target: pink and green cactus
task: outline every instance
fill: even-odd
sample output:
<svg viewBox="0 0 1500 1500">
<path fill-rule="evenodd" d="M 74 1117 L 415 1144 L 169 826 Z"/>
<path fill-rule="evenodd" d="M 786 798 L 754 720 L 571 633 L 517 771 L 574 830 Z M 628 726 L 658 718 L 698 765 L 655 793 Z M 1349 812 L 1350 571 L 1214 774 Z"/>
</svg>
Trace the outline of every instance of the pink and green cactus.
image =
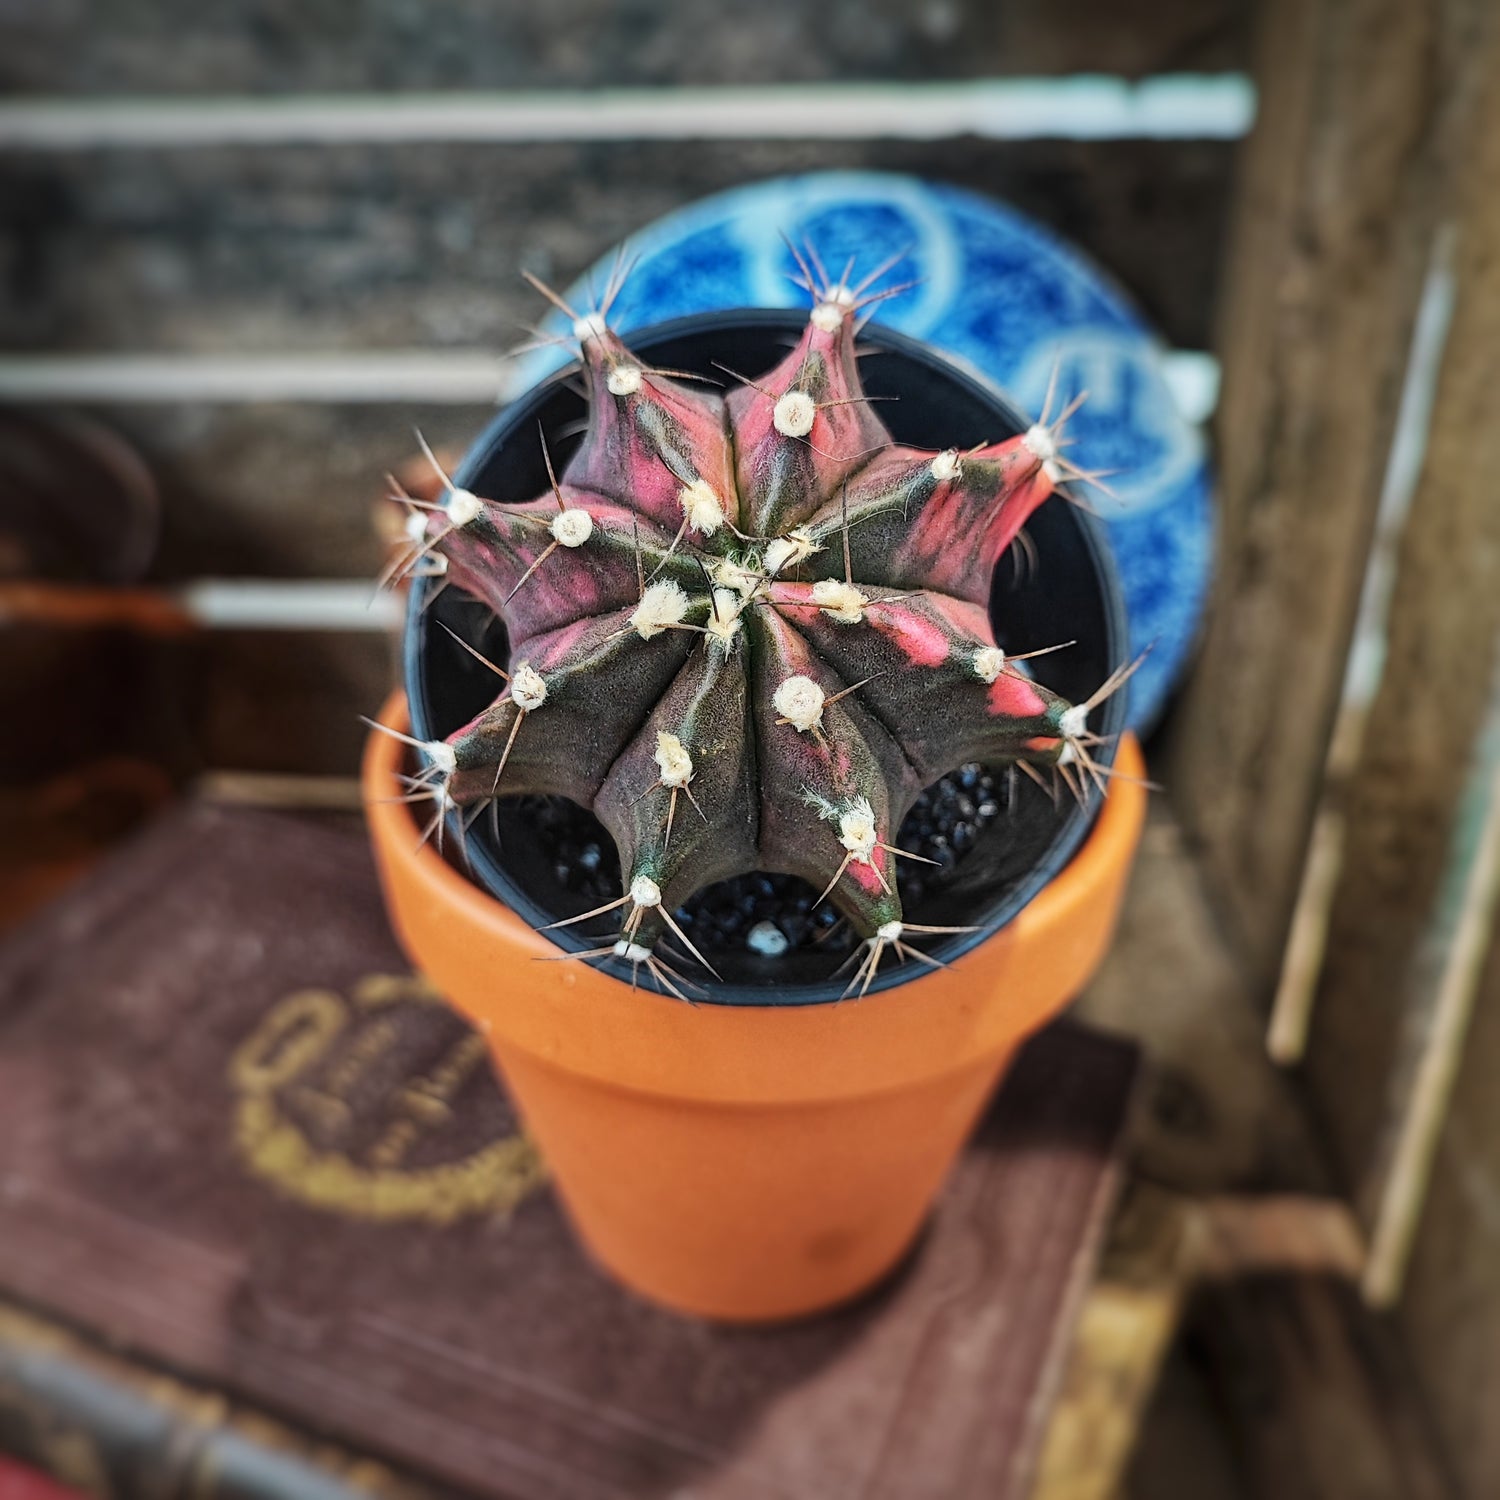
<svg viewBox="0 0 1500 1500">
<path fill-rule="evenodd" d="M 436 818 L 516 794 L 557 794 L 593 810 L 618 845 L 623 894 L 586 916 L 612 928 L 590 954 L 647 965 L 664 987 L 679 993 L 680 977 L 656 952 L 667 932 L 707 965 L 671 913 L 705 886 L 753 871 L 801 876 L 844 915 L 865 943 L 854 983 L 867 987 L 886 951 L 918 958 L 911 935 L 947 930 L 904 923 L 895 870 L 897 829 L 922 790 L 968 761 L 1056 774 L 1078 793 L 1105 782 L 1087 715 L 1126 675 L 1118 672 L 1086 703 L 1065 702 L 996 644 L 987 612 L 992 573 L 1033 512 L 1074 469 L 1060 451 L 1063 417 L 993 446 L 932 452 L 895 444 L 860 385 L 855 340 L 865 291 L 807 273 L 814 306 L 799 343 L 776 368 L 751 380 L 726 373 L 727 395 L 643 364 L 596 312 L 572 318 L 590 398 L 587 433 L 548 491 L 527 504 L 500 505 L 452 485 L 419 518 L 410 565 L 432 566 L 502 618 L 511 645 L 493 703 L 445 740 L 422 744 L 427 766 L 413 784 L 437 802 Z"/>
</svg>

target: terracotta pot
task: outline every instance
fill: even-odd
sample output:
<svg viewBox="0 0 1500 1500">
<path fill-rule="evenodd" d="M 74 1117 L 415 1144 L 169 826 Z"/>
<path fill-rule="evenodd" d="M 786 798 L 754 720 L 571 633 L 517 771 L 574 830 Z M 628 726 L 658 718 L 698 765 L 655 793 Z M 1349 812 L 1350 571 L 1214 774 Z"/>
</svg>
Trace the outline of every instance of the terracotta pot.
<svg viewBox="0 0 1500 1500">
<path fill-rule="evenodd" d="M 908 1250 L 964 1140 L 1020 1042 L 1074 996 L 1100 962 L 1112 931 L 1144 816 L 1145 792 L 1138 783 L 1117 779 L 1082 849 L 1014 921 L 949 966 L 859 1000 L 798 1006 L 693 1005 L 639 990 L 577 961 L 560 961 L 557 947 L 423 845 L 410 809 L 398 802 L 402 747 L 378 733 L 367 744 L 363 776 L 368 819 L 394 927 L 413 960 L 489 1039 L 501 1074 L 552 1170 L 561 1198 L 584 1242 L 602 1265 L 640 1294 L 675 1309 L 727 1321 L 788 1319 L 846 1301 L 877 1282 Z M 1116 764 L 1129 777 L 1142 772 L 1139 748 L 1126 739 Z M 385 707 L 384 723 L 406 730 L 405 700 L 398 695 Z"/>
</svg>

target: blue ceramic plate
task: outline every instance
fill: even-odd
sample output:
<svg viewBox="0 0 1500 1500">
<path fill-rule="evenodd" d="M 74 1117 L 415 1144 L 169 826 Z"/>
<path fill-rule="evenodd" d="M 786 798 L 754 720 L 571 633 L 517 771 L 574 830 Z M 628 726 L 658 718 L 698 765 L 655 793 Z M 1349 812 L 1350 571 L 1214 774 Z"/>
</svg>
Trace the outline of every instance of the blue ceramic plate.
<svg viewBox="0 0 1500 1500">
<path fill-rule="evenodd" d="M 1129 720 L 1138 730 L 1152 724 L 1191 651 L 1209 581 L 1212 550 L 1211 476 L 1202 432 L 1183 416 L 1164 375 L 1163 347 L 1119 287 L 1075 250 L 1013 210 L 965 191 L 909 177 L 871 173 L 824 173 L 776 179 L 713 196 L 668 216 L 633 236 L 623 252 L 637 263 L 610 313 L 621 332 L 692 313 L 733 308 L 806 306 L 807 296 L 790 280 L 797 268 L 785 241 L 810 242 L 835 277 L 853 256 L 857 278 L 904 249 L 906 258 L 880 285 L 917 280 L 920 284 L 875 308 L 879 322 L 925 341 L 996 384 L 1023 410 L 1038 415 L 1055 369 L 1058 377 L 1053 409 L 1085 389 L 1089 398 L 1069 423 L 1070 457 L 1086 470 L 1107 470 L 1110 494 L 1082 490 L 1105 523 L 1126 594 L 1132 652 L 1152 649 L 1131 684 Z M 612 252 L 566 293 L 572 305 L 590 304 L 606 284 L 617 257 Z M 563 350 L 545 349 L 530 356 L 520 372 L 522 390 L 567 361 Z"/>
</svg>

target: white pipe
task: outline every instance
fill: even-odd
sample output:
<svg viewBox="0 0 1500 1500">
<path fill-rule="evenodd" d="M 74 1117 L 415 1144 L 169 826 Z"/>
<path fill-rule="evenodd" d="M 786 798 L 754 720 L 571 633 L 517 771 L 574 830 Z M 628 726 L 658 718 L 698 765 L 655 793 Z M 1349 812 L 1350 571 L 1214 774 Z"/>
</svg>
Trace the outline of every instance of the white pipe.
<svg viewBox="0 0 1500 1500">
<path fill-rule="evenodd" d="M 0 400 L 29 402 L 242 403 L 290 401 L 348 403 L 496 404 L 510 398 L 513 358 L 471 351 L 410 351 L 349 352 L 277 352 L 258 355 L 182 354 L 0 355 Z"/>
<path fill-rule="evenodd" d="M 0 355 L 0 400 L 12 402 L 171 404 L 204 402 L 245 403 L 290 401 L 363 404 L 496 405 L 518 396 L 513 358 L 463 350 L 444 352 L 396 350 L 359 353 L 283 352 L 258 355 L 162 354 Z M 1164 357 L 1164 374 L 1183 417 L 1198 424 L 1212 415 L 1218 396 L 1219 366 L 1214 356 L 1198 351 L 1172 351 Z"/>
<path fill-rule="evenodd" d="M 35 150 L 420 142 L 536 143 L 549 141 L 806 139 L 942 139 L 968 135 L 991 140 L 1238 139 L 1248 132 L 1255 115 L 1255 87 L 1243 73 L 1162 75 L 1137 81 L 1106 75 L 988 79 L 917 84 L 851 83 L 692 88 L 211 97 L 13 98 L 0 104 L 0 149 Z"/>
<path fill-rule="evenodd" d="M 369 580 L 316 580 L 201 579 L 183 586 L 176 599 L 194 622 L 208 629 L 269 630 L 321 630 L 363 632 L 388 632 L 399 628 L 405 603 L 397 593 L 376 590 Z"/>
</svg>

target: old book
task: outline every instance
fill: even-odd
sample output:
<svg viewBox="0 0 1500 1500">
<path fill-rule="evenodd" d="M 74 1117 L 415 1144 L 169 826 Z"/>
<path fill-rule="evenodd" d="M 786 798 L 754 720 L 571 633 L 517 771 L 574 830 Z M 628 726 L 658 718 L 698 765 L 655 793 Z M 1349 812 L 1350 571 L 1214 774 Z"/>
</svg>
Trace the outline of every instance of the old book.
<svg viewBox="0 0 1500 1500">
<path fill-rule="evenodd" d="M 0 951 L 0 1291 L 340 1443 L 477 1494 L 563 1500 L 690 1494 L 700 1500 L 782 1496 L 1021 1496 L 1116 1181 L 1118 1143 L 1136 1061 L 1130 1047 L 1072 1027 L 1055 1027 L 1028 1046 L 965 1155 L 920 1246 L 893 1282 L 856 1307 L 779 1331 L 727 1330 L 684 1320 L 638 1301 L 592 1270 L 575 1244 L 478 1038 L 411 974 L 388 931 L 362 837 L 308 822 L 199 805 L 179 810 L 115 856 Z"/>
</svg>

